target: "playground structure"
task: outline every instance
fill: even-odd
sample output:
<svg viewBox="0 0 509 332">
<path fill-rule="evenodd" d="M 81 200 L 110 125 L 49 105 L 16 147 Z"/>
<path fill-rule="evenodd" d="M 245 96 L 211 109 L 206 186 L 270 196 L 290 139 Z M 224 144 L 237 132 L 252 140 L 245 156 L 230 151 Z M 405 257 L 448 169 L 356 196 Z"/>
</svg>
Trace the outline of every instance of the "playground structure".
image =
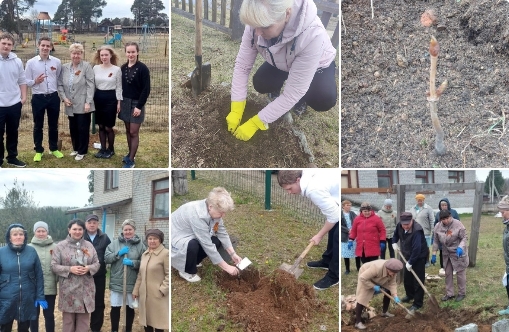
<svg viewBox="0 0 509 332">
<path fill-rule="evenodd" d="M 38 48 L 38 42 L 41 37 L 48 37 L 52 40 L 52 36 L 53 24 L 48 12 L 40 12 L 37 17 L 36 21 L 35 22 L 36 32 L 35 45 L 36 53 L 37 55 L 39 51 Z"/>
<path fill-rule="evenodd" d="M 155 25 L 148 26 L 150 25 L 147 24 L 143 24 L 142 29 L 142 35 L 140 38 L 140 45 L 141 51 L 142 53 L 146 53 L 151 51 L 157 51 L 158 45 L 158 43 L 155 30 Z"/>
<path fill-rule="evenodd" d="M 112 27 L 108 27 L 108 32 L 105 36 L 105 44 L 112 45 L 113 45 L 114 48 L 121 47 L 124 42 L 123 40 L 122 31 L 122 26 L 120 25 L 116 25 Z M 109 40 L 107 39 L 111 36 L 113 36 Z"/>
<path fill-rule="evenodd" d="M 61 30 L 57 37 L 57 40 L 53 40 L 53 44 L 58 45 L 65 45 L 69 44 L 72 40 L 74 38 L 68 34 L 68 30 L 66 29 L 61 29 Z"/>
</svg>

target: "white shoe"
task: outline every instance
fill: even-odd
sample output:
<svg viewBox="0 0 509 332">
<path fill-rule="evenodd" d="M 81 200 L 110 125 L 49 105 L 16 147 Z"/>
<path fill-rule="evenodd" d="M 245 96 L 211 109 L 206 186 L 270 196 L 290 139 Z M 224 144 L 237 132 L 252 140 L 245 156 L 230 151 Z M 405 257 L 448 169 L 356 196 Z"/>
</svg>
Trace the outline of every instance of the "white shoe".
<svg viewBox="0 0 509 332">
<path fill-rule="evenodd" d="M 195 266 L 198 268 L 199 268 L 203 266 L 202 263 L 200 263 Z"/>
<path fill-rule="evenodd" d="M 73 151 L 68 155 L 73 156 L 75 156 L 79 153 L 77 151 Z"/>
<path fill-rule="evenodd" d="M 445 276 L 445 271 L 442 267 L 439 271 L 439 276 L 443 276 L 441 277 Z"/>
<path fill-rule="evenodd" d="M 78 161 L 79 161 L 83 159 L 85 155 L 77 154 L 76 153 L 75 160 Z"/>
<path fill-rule="evenodd" d="M 198 282 L 202 279 L 196 274 L 191 274 L 184 272 L 180 272 L 179 270 L 179 274 L 181 277 L 189 282 Z"/>
<path fill-rule="evenodd" d="M 454 269 L 453 274 L 454 275 L 458 274 L 457 273 Z"/>
</svg>

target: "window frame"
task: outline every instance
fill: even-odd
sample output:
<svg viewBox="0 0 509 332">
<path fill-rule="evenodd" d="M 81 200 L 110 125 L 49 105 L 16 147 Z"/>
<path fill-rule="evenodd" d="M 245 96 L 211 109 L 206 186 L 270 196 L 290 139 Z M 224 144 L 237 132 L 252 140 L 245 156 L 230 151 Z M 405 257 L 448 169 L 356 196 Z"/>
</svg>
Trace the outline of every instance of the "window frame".
<svg viewBox="0 0 509 332">
<path fill-rule="evenodd" d="M 459 180 L 455 182 L 448 182 L 451 183 L 465 183 L 465 171 L 459 170 L 448 170 L 448 180 L 455 179 Z M 453 191 L 449 191 L 449 194 L 458 194 L 465 193 L 465 190 L 457 190 Z M 456 176 L 451 176 L 450 173 L 452 172 L 457 173 Z M 458 181 L 461 180 L 463 181 Z"/>
<path fill-rule="evenodd" d="M 109 191 L 118 190 L 119 186 L 119 171 L 117 170 L 105 170 L 104 183 L 104 189 L 105 191 Z M 116 185 L 115 182 L 115 175 L 116 177 Z"/>
<path fill-rule="evenodd" d="M 168 199 L 169 197 L 169 188 L 170 184 L 169 181 L 169 177 L 164 177 L 166 178 L 156 179 L 158 180 L 153 180 L 151 184 L 151 211 L 150 216 L 151 214 L 150 220 L 169 220 L 169 210 L 167 216 L 157 217 L 154 216 L 155 202 L 156 196 L 160 194 L 163 194 L 168 193 Z M 156 188 L 156 184 L 157 182 L 166 181 L 164 180 L 168 181 L 168 187 L 161 189 L 154 189 Z"/>
</svg>

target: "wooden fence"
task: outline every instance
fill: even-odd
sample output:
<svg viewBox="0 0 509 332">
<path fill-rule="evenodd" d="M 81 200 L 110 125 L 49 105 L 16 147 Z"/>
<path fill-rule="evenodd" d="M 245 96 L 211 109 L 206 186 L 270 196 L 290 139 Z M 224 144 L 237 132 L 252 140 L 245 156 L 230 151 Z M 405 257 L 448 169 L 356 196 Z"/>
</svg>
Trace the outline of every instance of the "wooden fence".
<svg viewBox="0 0 509 332">
<path fill-rule="evenodd" d="M 240 40 L 244 31 L 244 25 L 240 22 L 239 11 L 242 4 L 242 0 L 209 0 L 203 0 L 203 17 L 202 24 L 227 34 L 234 40 Z M 326 30 L 332 15 L 339 15 L 339 4 L 323 0 L 314 0 L 319 12 L 320 18 Z M 171 9 L 173 13 L 178 14 L 195 21 L 193 0 L 173 0 Z M 339 45 L 339 19 L 334 29 L 333 35 L 331 39 L 333 46 L 337 49 Z"/>
</svg>

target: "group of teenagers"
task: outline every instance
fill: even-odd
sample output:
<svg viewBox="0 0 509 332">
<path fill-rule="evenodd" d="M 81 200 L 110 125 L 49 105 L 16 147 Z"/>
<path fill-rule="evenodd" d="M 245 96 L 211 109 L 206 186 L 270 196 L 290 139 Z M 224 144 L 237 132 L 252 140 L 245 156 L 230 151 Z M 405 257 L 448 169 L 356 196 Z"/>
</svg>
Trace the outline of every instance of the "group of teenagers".
<svg viewBox="0 0 509 332">
<path fill-rule="evenodd" d="M 104 321 L 107 264 L 110 265 L 109 287 L 111 309 L 110 314 L 111 332 L 119 331 L 122 306 L 125 313 L 125 322 L 124 331 L 132 331 L 136 307 L 138 312 L 138 323 L 147 332 L 161 332 L 165 329 L 169 329 L 169 251 L 164 246 L 164 233 L 158 229 L 146 229 L 144 239 L 136 234 L 136 222 L 129 218 L 122 223 L 120 235 L 112 241 L 99 227 L 99 218 L 93 214 L 89 214 L 84 221 L 75 218 L 68 223 L 68 237 L 56 244 L 49 234 L 49 225 L 43 221 L 36 222 L 33 227 L 34 235 L 29 244 L 26 229 L 22 224 L 11 224 L 7 230 L 5 240 L 7 245 L 0 249 L 0 331 L 7 332 L 12 330 L 14 320 L 17 320 L 17 332 L 39 332 L 39 315 L 41 307 L 44 317 L 44 331 L 52 332 L 56 331 L 54 310 L 58 294 L 58 308 L 62 313 L 62 327 L 58 331 L 75 332 L 101 331 Z M 124 290 L 124 277 L 126 285 Z"/>
<path fill-rule="evenodd" d="M 350 274 L 350 258 L 355 258 L 358 272 L 358 278 L 356 294 L 355 325 L 357 329 L 363 330 L 367 328 L 362 321 L 362 313 L 374 295 L 379 294 L 383 290 L 394 298 L 395 303 L 411 303 L 409 309 L 412 313 L 423 307 L 424 291 L 416 277 L 424 284 L 426 267 L 437 262 L 437 253 L 440 253 L 440 273 L 445 274 L 445 294 L 440 300 L 445 301 L 454 300 L 458 302 L 466 297 L 466 269 L 469 263 L 468 252 L 468 238 L 466 229 L 459 219 L 457 211 L 451 208 L 448 198 L 441 198 L 438 205 L 439 211 L 435 214 L 432 207 L 424 202 L 426 197 L 422 194 L 415 195 L 416 203 L 409 212 L 402 212 L 397 223 L 397 213 L 392 210 L 392 200 L 386 199 L 383 207 L 376 214 L 368 202 L 361 203 L 359 216 L 351 210 L 352 204 L 349 200 L 342 201 L 342 256 L 345 261 L 346 274 Z M 403 269 L 404 288 L 407 295 L 400 299 L 397 291 L 396 274 Z M 389 311 L 390 298 L 384 294 L 381 317 L 394 317 Z M 453 275 L 457 277 L 458 293 L 455 297 Z M 405 259 L 405 264 L 395 257 L 398 250 Z M 385 254 L 387 246 L 391 257 L 386 261 Z"/>
<path fill-rule="evenodd" d="M 41 162 L 44 153 L 43 140 L 44 115 L 47 114 L 49 154 L 61 159 L 65 156 L 58 148 L 58 127 L 60 111 L 60 103 L 64 103 L 65 113 L 68 117 L 72 147 L 70 154 L 77 161 L 82 160 L 88 153 L 91 119 L 91 115 L 95 111 L 95 121 L 98 125 L 101 147 L 94 157 L 108 159 L 115 155 L 115 133 L 113 129 L 117 116 L 124 122 L 129 152 L 122 158 L 124 168 L 135 168 L 135 157 L 139 144 L 139 129 L 145 118 L 145 105 L 150 93 L 150 73 L 148 67 L 138 60 L 139 48 L 137 42 L 126 42 L 123 47 L 128 61 L 119 67 L 119 58 L 113 49 L 107 45 L 99 47 L 94 54 L 94 66 L 83 60 L 84 46 L 76 42 L 69 47 L 71 62 L 64 64 L 50 53 L 53 48 L 53 43 L 50 37 L 41 37 L 38 41 L 38 55 L 27 61 L 25 69 L 20 58 L 12 51 L 15 41 L 10 33 L 1 33 L 0 41 L 0 168 L 3 164 L 6 148 L 7 152 L 7 164 L 17 167 L 26 167 L 26 163 L 18 159 L 18 130 L 21 117 L 21 109 L 27 98 L 27 86 L 32 89 L 31 103 L 33 119 L 34 162 Z M 3 141 L 4 132 L 6 136 L 5 149 Z"/>
</svg>

